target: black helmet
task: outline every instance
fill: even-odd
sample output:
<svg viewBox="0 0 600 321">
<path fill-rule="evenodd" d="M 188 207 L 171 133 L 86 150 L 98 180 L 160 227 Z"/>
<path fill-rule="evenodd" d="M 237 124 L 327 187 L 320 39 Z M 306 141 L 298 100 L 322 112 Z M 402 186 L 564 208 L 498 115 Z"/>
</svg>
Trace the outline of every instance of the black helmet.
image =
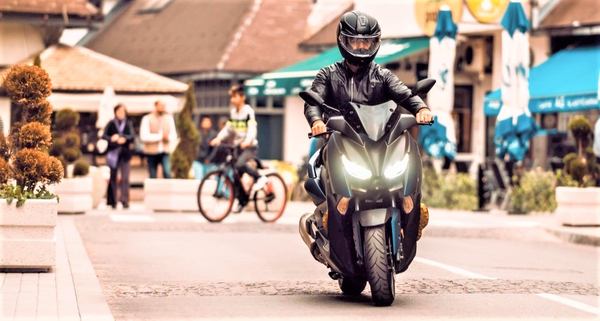
<svg viewBox="0 0 600 321">
<path fill-rule="evenodd" d="M 354 65 L 367 65 L 375 58 L 380 46 L 381 29 L 376 19 L 364 13 L 357 11 L 352 11 L 342 15 L 337 31 L 337 41 L 338 47 L 343 57 L 350 63 Z"/>
</svg>

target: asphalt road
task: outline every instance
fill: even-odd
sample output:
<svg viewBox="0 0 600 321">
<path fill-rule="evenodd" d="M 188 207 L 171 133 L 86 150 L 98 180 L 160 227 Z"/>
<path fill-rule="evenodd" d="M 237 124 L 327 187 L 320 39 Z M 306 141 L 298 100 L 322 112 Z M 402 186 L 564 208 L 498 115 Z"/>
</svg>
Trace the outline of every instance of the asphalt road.
<svg viewBox="0 0 600 321">
<path fill-rule="evenodd" d="M 599 248 L 564 243 L 540 230 L 535 223 L 500 217 L 485 217 L 448 219 L 452 214 L 432 214 L 431 223 L 419 245 L 417 257 L 407 272 L 396 276 L 396 299 L 392 307 L 378 308 L 372 306 L 368 289 L 359 298 L 341 297 L 336 281 L 329 279 L 325 267 L 314 261 L 297 233 L 296 214 L 287 214 L 280 224 L 262 224 L 249 212 L 230 218 L 223 224 L 209 224 L 195 214 L 148 213 L 141 209 L 125 212 L 100 211 L 76 218 L 77 225 L 116 320 L 147 320 L 264 319 L 341 320 L 521 319 L 539 320 L 544 319 L 600 319 Z"/>
</svg>

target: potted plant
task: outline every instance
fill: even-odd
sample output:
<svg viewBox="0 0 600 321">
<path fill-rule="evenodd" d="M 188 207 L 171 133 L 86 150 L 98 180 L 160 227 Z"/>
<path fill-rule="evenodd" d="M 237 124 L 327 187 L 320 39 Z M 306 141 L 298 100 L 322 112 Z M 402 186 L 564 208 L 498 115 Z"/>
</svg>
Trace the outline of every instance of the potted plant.
<svg viewBox="0 0 600 321">
<path fill-rule="evenodd" d="M 0 137 L 0 236 L 0 269 L 25 269 L 48 270 L 54 266 L 56 255 L 55 229 L 58 203 L 57 197 L 48 191 L 47 186 L 60 181 L 63 176 L 63 167 L 60 160 L 47 154 L 51 145 L 50 120 L 52 109 L 46 98 L 51 94 L 50 80 L 47 73 L 39 67 L 19 65 L 11 68 L 6 77 L 3 86 L 12 102 L 18 109 L 18 121 L 13 125 L 8 142 L 4 137 Z"/>
<path fill-rule="evenodd" d="M 190 82 L 186 96 L 185 106 L 177 116 L 176 121 L 178 133 L 180 138 L 177 146 L 171 156 L 171 169 L 174 179 L 146 179 L 144 183 L 144 201 L 146 208 L 156 211 L 198 211 L 196 196 L 200 181 L 192 178 L 191 171 L 193 162 L 197 153 L 199 141 L 199 134 L 195 124 L 192 118 L 192 112 L 195 106 L 194 86 Z"/>
<path fill-rule="evenodd" d="M 564 157 L 564 171 L 558 172 L 558 183 L 559 187 L 556 188 L 556 194 L 557 208 L 555 212 L 559 220 L 563 225 L 574 226 L 600 226 L 600 187 L 593 187 L 595 180 L 600 174 L 599 166 L 590 147 L 592 140 L 592 127 L 588 119 L 583 116 L 574 116 L 569 123 L 569 129 L 576 141 L 578 150 L 577 153 L 570 153 Z"/>
<path fill-rule="evenodd" d="M 78 130 L 79 118 L 79 114 L 71 109 L 66 108 L 59 111 L 55 114 L 53 137 L 54 137 L 53 144 L 49 154 L 58 158 L 62 162 L 65 169 L 65 177 L 61 182 L 54 187 L 53 192 L 57 194 L 60 199 L 58 209 L 59 214 L 67 214 L 84 213 L 93 208 L 93 182 L 92 177 L 88 175 L 89 171 L 89 163 L 85 160 L 81 158 L 80 143 L 80 135 Z"/>
</svg>

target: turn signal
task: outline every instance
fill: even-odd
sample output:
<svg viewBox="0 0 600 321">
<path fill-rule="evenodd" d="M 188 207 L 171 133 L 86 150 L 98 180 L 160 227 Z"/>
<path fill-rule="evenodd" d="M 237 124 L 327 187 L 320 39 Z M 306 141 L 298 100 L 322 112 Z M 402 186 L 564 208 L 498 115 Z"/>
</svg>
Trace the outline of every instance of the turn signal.
<svg viewBox="0 0 600 321">
<path fill-rule="evenodd" d="M 337 205 L 337 209 L 340 214 L 345 215 L 348 209 L 350 198 L 342 197 L 341 197 Z"/>
<path fill-rule="evenodd" d="M 413 200 L 412 200 L 411 196 L 407 196 L 403 198 L 403 209 L 406 214 L 408 214 L 413 210 L 414 206 Z"/>
</svg>

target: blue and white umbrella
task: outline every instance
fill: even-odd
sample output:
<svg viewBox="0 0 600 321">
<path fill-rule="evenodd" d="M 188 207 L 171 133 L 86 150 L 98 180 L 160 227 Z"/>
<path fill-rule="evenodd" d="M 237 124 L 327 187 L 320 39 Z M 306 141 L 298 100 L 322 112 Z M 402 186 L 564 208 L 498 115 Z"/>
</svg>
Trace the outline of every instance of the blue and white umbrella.
<svg viewBox="0 0 600 321">
<path fill-rule="evenodd" d="M 519 0 L 511 0 L 501 23 L 504 29 L 502 33 L 502 106 L 497 118 L 494 138 L 497 157 L 504 158 L 507 154 L 511 160 L 519 161 L 523 160 L 528 149 L 531 137 L 535 134 L 536 127 L 528 107 L 529 101 L 529 71 L 530 59 L 528 35 L 529 23 Z"/>
<path fill-rule="evenodd" d="M 426 153 L 431 156 L 436 158 L 447 157 L 453 160 L 456 155 L 456 137 L 454 121 L 451 114 L 454 102 L 454 64 L 456 52 L 456 39 L 457 27 L 452 18 L 452 14 L 449 7 L 444 5 L 440 9 L 438 13 L 437 23 L 434 35 L 430 40 L 429 66 L 428 77 L 437 80 L 436 84 L 428 94 L 428 105 L 431 106 L 436 121 L 431 127 L 425 126 L 421 127 L 420 132 L 420 141 Z"/>
</svg>

